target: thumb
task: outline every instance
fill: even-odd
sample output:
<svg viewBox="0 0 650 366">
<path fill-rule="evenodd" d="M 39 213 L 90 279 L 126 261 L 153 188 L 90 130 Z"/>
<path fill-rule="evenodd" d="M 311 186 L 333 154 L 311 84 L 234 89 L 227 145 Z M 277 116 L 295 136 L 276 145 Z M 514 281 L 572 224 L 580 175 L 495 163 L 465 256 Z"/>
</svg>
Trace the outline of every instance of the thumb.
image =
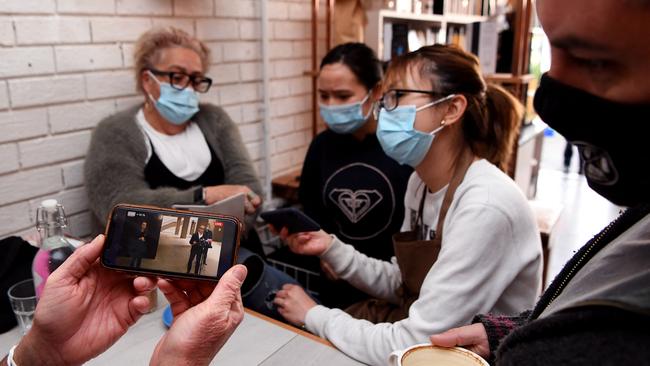
<svg viewBox="0 0 650 366">
<path fill-rule="evenodd" d="M 476 332 L 475 324 L 467 326 L 454 328 L 439 334 L 433 335 L 430 338 L 432 344 L 444 347 L 465 346 L 469 346 L 477 344 L 480 340 L 481 336 L 480 332 Z"/>
<path fill-rule="evenodd" d="M 234 266 L 230 269 L 222 276 L 214 290 L 210 296 L 209 301 L 214 304 L 223 304 L 225 303 L 229 305 L 237 296 L 240 292 L 241 287 L 247 275 L 247 268 L 243 265 L 239 264 Z"/>
<path fill-rule="evenodd" d="M 444 347 L 453 347 L 459 345 L 459 341 L 456 329 L 452 329 L 445 332 L 438 334 L 430 336 L 431 344 Z"/>
<path fill-rule="evenodd" d="M 93 241 L 78 248 L 73 253 L 53 274 L 53 275 L 62 277 L 64 279 L 68 278 L 76 281 L 80 280 L 97 260 L 99 258 L 105 239 L 104 235 L 99 234 Z"/>
</svg>

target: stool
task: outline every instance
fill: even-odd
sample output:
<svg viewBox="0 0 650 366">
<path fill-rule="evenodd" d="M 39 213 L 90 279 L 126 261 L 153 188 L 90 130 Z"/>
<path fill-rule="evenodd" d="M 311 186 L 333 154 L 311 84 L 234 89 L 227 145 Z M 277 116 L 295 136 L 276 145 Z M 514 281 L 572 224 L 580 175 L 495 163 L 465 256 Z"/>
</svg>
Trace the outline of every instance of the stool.
<svg viewBox="0 0 650 366">
<path fill-rule="evenodd" d="M 563 205 L 558 203 L 552 203 L 533 200 L 529 200 L 529 204 L 534 214 L 540 234 L 542 246 L 543 254 L 542 288 L 543 291 L 546 287 L 546 280 L 550 251 L 551 250 L 550 237 L 552 231 L 560 216 L 563 209 Z"/>
</svg>

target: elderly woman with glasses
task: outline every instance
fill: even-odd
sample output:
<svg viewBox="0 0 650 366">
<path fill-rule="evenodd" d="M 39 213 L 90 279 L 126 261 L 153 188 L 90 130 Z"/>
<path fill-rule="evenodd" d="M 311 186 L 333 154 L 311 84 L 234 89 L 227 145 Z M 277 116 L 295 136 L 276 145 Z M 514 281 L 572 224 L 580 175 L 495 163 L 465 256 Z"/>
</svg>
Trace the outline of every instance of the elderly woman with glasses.
<svg viewBox="0 0 650 366">
<path fill-rule="evenodd" d="M 152 29 L 140 37 L 135 48 L 135 74 L 137 89 L 143 96 L 143 103 L 113 115 L 100 122 L 93 134 L 85 165 L 86 187 L 91 207 L 100 222 L 104 223 L 112 206 L 121 202 L 169 207 L 175 204 L 210 204 L 240 193 L 246 194 L 246 213 L 254 213 L 260 204 L 261 186 L 237 128 L 223 109 L 213 105 L 199 103 L 199 95 L 210 90 L 212 80 L 205 76 L 210 63 L 209 50 L 203 43 L 178 28 Z"/>
<path fill-rule="evenodd" d="M 393 235 L 394 256 L 390 262 L 368 257 L 335 236 L 321 231 L 288 235 L 285 228 L 281 232 L 294 253 L 319 256 L 337 276 L 370 295 L 372 299 L 354 304 L 343 311 L 315 304 L 298 286 L 287 285 L 274 297 L 280 313 L 287 319 L 330 341 L 347 355 L 364 363 L 376 365 L 385 363 L 391 351 L 426 342 L 431 334 L 469 323 L 476 313 L 517 314 L 520 307 L 533 305 L 541 289 L 541 243 L 535 221 L 525 198 L 511 179 L 498 168 L 507 166 L 521 116 L 519 103 L 502 88 L 487 84 L 481 75 L 477 57 L 456 48 L 436 44 L 392 60 L 382 86 L 384 94 L 379 105 L 377 137 L 385 153 L 392 158 L 415 169 L 408 183 L 404 201 L 405 215 L 400 233 Z"/>
</svg>

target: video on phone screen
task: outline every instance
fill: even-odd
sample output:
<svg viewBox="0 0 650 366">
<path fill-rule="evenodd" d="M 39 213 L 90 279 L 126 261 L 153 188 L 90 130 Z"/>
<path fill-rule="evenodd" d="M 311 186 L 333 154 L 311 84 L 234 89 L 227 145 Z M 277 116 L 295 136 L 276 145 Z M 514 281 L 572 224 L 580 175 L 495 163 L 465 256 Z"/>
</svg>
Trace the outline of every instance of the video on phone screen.
<svg viewBox="0 0 650 366">
<path fill-rule="evenodd" d="M 154 213 L 126 210 L 126 214 L 123 220 L 117 220 L 113 233 L 113 240 L 106 254 L 107 263 L 123 267 L 137 269 L 145 269 L 169 272 L 213 277 L 217 275 L 224 233 L 224 223 L 220 221 L 203 217 L 187 216 L 176 216 Z"/>
</svg>

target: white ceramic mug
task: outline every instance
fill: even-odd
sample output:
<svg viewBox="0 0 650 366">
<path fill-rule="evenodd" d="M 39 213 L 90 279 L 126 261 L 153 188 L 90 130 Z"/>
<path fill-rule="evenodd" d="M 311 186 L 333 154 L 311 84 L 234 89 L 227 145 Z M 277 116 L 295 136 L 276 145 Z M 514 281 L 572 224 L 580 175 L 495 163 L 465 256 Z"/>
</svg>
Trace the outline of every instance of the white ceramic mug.
<svg viewBox="0 0 650 366">
<path fill-rule="evenodd" d="M 470 351 L 460 347 L 446 348 L 434 346 L 430 344 L 421 344 L 415 345 L 400 351 L 394 351 L 389 356 L 389 365 L 394 366 L 427 366 L 431 365 L 442 366 L 490 366 L 485 360 L 476 354 Z"/>
</svg>

